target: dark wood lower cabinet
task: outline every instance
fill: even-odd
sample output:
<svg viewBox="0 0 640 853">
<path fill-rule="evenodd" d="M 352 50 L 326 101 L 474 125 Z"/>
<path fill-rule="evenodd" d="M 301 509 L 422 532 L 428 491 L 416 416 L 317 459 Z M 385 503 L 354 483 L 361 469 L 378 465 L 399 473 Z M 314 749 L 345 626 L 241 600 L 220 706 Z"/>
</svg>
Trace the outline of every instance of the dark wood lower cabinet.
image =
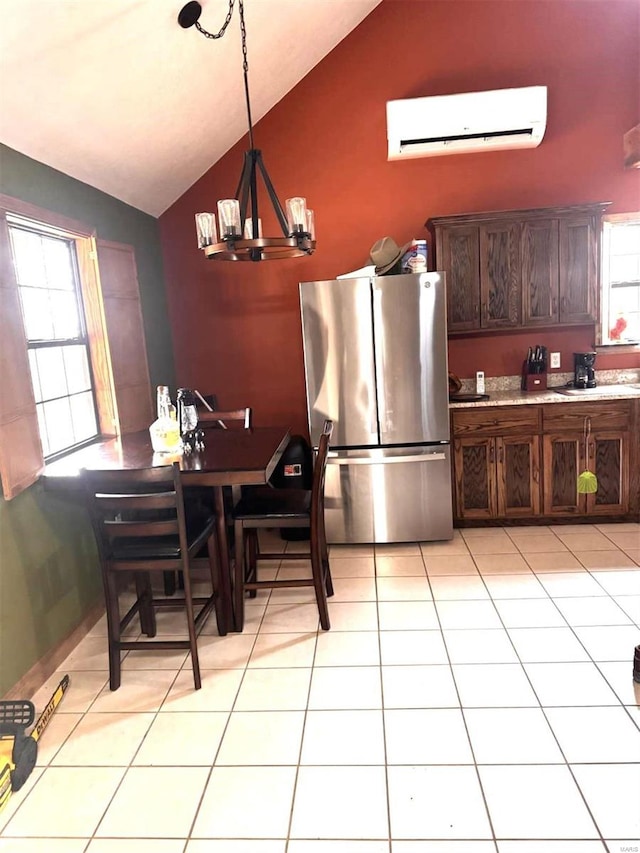
<svg viewBox="0 0 640 853">
<path fill-rule="evenodd" d="M 490 521 L 500 519 L 588 518 L 593 517 L 639 518 L 640 504 L 640 400 L 613 400 L 605 402 L 475 408 L 453 410 L 452 417 L 455 517 L 461 521 Z M 583 470 L 591 470 L 597 477 L 597 491 L 592 494 L 578 494 L 578 477 Z"/>
<path fill-rule="evenodd" d="M 581 497 L 577 492 L 577 478 L 584 464 L 583 436 L 568 434 L 544 435 L 543 440 L 544 482 L 544 495 L 543 506 L 545 515 L 564 515 L 581 512 Z"/>
<path fill-rule="evenodd" d="M 454 443 L 454 459 L 457 517 L 465 519 L 487 519 L 517 517 L 526 517 L 540 513 L 539 441 L 538 437 L 505 436 L 492 438 L 457 438 Z"/>
<path fill-rule="evenodd" d="M 526 517 L 540 513 L 540 487 L 539 440 L 538 436 L 506 436 L 496 438 L 497 452 L 497 479 L 498 483 L 497 502 L 497 517 Z"/>
<path fill-rule="evenodd" d="M 597 493 L 586 495 L 586 512 L 592 514 L 610 514 L 615 515 L 624 514 L 629 511 L 629 490 L 630 460 L 628 433 L 598 433 L 593 435 L 588 443 L 589 461 L 588 467 L 596 474 L 598 485 Z"/>
<path fill-rule="evenodd" d="M 470 519 L 490 519 L 496 517 L 495 438 L 461 438 L 454 441 L 454 461 L 456 504 L 456 514 L 459 518 Z"/>
</svg>

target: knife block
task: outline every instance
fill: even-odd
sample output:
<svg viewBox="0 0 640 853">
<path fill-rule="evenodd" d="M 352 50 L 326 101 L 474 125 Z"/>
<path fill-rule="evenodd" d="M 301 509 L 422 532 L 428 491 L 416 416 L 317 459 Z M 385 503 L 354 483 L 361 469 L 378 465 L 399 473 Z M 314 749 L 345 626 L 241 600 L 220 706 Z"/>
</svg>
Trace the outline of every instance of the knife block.
<svg viewBox="0 0 640 853">
<path fill-rule="evenodd" d="M 542 391 L 547 389 L 547 373 L 527 373 L 527 364 L 526 360 L 523 364 L 522 380 L 521 389 L 528 392 L 535 391 Z"/>
</svg>

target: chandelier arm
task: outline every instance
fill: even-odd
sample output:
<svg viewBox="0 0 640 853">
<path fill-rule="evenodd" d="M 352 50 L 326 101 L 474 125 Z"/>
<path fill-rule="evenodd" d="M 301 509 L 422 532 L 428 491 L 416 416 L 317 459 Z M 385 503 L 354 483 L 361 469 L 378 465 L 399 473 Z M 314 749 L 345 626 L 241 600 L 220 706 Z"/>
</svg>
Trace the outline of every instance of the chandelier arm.
<svg viewBox="0 0 640 853">
<path fill-rule="evenodd" d="M 264 165 L 260 151 L 258 151 L 256 161 L 262 175 L 270 199 L 277 216 L 280 225 L 284 235 L 289 237 L 289 229 L 287 219 L 274 187 Z"/>
<path fill-rule="evenodd" d="M 258 236 L 259 215 L 258 204 L 257 182 L 256 179 L 256 162 L 261 156 L 260 151 L 256 151 L 252 149 L 252 166 L 249 178 L 250 183 L 249 192 L 250 192 L 252 216 L 252 238 L 257 240 Z"/>
<path fill-rule="evenodd" d="M 251 174 L 255 172 L 255 167 L 253 161 L 252 151 L 247 151 L 244 155 L 244 162 L 242 171 L 235 196 L 239 201 L 241 221 L 241 228 L 243 234 L 244 232 L 244 227 L 247 216 L 247 203 L 249 192 Z"/>
</svg>

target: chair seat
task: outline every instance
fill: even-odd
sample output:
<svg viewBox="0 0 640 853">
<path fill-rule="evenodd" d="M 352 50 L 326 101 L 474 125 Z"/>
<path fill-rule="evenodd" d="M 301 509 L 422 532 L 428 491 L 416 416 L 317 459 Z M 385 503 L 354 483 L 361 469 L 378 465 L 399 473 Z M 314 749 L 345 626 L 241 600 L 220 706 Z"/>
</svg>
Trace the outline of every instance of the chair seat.
<svg viewBox="0 0 640 853">
<path fill-rule="evenodd" d="M 112 540 L 111 551 L 114 558 L 120 560 L 175 559 L 181 557 L 179 535 L 154 537 L 136 538 L 123 537 Z M 199 541 L 204 546 L 215 521 L 215 516 L 197 517 L 186 515 L 186 525 L 187 541 L 190 550 Z"/>
<path fill-rule="evenodd" d="M 288 519 L 308 519 L 310 515 L 311 503 L 311 491 L 292 489 L 274 489 L 267 487 L 266 488 L 252 490 L 245 494 L 235 507 L 233 515 L 237 519 L 259 519 L 266 518 L 271 519 L 275 522 Z"/>
<path fill-rule="evenodd" d="M 324 525 L 324 485 L 329 443 L 333 428 L 333 421 L 325 420 L 316 455 L 311 489 L 256 487 L 246 489 L 234 510 L 236 548 L 234 574 L 234 605 L 237 630 L 242 630 L 244 623 L 244 599 L 247 592 L 255 597 L 257 591 L 265 588 L 298 587 L 313 586 L 322 630 L 330 630 L 327 597 L 334 595 Z M 270 529 L 275 527 L 290 528 L 308 528 L 309 544 L 305 550 L 270 554 L 261 550 L 258 534 L 261 529 Z M 260 578 L 260 563 L 264 560 L 288 560 L 307 560 L 311 561 L 311 576 L 290 577 Z"/>
</svg>

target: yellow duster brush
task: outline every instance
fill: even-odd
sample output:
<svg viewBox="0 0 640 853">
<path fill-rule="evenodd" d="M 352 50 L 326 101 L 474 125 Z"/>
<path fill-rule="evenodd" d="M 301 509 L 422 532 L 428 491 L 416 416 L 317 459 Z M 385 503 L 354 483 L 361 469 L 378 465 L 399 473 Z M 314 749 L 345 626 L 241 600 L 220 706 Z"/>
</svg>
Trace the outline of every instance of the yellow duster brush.
<svg viewBox="0 0 640 853">
<path fill-rule="evenodd" d="M 577 490 L 578 494 L 592 494 L 597 492 L 598 486 L 597 478 L 595 474 L 586 467 L 579 475 L 577 479 Z M 588 457 L 588 452 L 590 432 L 590 418 L 587 417 L 584 432 L 585 441 L 584 445 L 585 449 L 585 462 Z"/>
</svg>

